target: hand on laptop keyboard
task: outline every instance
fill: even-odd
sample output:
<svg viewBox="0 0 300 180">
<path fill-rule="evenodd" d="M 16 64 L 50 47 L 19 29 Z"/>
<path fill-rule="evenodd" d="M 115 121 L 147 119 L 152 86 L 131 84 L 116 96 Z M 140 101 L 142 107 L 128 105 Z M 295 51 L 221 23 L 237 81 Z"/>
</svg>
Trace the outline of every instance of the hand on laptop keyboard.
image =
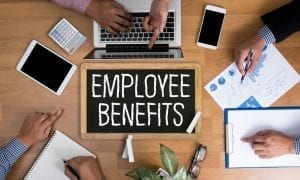
<svg viewBox="0 0 300 180">
<path fill-rule="evenodd" d="M 131 13 L 131 14 L 134 18 L 132 27 L 130 27 L 128 32 L 123 32 L 115 35 L 111 34 L 105 29 L 100 26 L 98 30 L 99 34 L 99 39 L 98 39 L 100 43 L 111 44 L 127 44 L 134 44 L 138 43 L 142 44 L 149 43 L 152 37 L 153 32 L 145 32 L 142 22 L 145 17 L 149 15 L 149 13 L 147 12 L 133 12 L 135 13 Z M 161 32 L 156 40 L 156 42 L 163 44 L 168 44 L 175 41 L 175 18 L 176 16 L 174 11 L 169 11 L 166 25 L 162 33 Z"/>
<path fill-rule="evenodd" d="M 143 26 L 145 30 L 146 31 L 151 32 L 149 31 L 153 32 L 148 48 L 151 49 L 159 36 L 164 30 L 167 21 L 168 13 L 169 0 L 153 0 L 150 11 L 150 15 L 144 18 L 143 22 Z"/>
<path fill-rule="evenodd" d="M 93 19 L 95 20 L 110 33 L 115 34 L 117 34 L 121 32 L 126 32 L 132 25 L 133 18 L 130 14 L 126 12 L 122 6 L 116 2 L 112 0 L 92 0 L 90 4 L 88 6 L 85 13 Z"/>
</svg>

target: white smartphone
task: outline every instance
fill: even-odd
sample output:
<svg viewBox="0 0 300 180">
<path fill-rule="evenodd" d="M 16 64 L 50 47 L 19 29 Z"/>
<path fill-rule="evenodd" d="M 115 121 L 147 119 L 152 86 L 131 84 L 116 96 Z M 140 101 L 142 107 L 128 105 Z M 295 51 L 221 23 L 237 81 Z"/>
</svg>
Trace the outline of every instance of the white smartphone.
<svg viewBox="0 0 300 180">
<path fill-rule="evenodd" d="M 201 26 L 197 40 L 197 44 L 198 46 L 207 48 L 212 49 L 217 49 L 219 40 L 226 12 L 226 9 L 223 8 L 210 5 L 206 5 L 203 16 Z"/>
<path fill-rule="evenodd" d="M 76 65 L 67 60 L 48 48 L 37 41 L 36 40 L 32 40 L 25 52 L 21 58 L 16 68 L 20 72 L 29 78 L 33 80 L 44 87 L 57 95 L 61 95 L 64 89 L 77 69 Z"/>
</svg>

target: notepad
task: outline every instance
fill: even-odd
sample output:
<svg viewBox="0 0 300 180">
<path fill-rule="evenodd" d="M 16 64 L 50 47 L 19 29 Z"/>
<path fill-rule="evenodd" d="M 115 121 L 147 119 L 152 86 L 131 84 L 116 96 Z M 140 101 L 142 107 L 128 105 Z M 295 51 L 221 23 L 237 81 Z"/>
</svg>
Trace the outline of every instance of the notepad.
<svg viewBox="0 0 300 180">
<path fill-rule="evenodd" d="M 71 139 L 60 131 L 56 130 L 53 134 L 32 166 L 23 179 L 30 180 L 52 180 L 56 179 L 63 180 L 69 180 L 69 178 L 64 175 L 64 171 L 65 167 L 64 166 L 63 159 L 67 160 L 77 156 L 91 156 L 96 157 L 95 155 Z"/>
<path fill-rule="evenodd" d="M 296 155 L 286 155 L 278 157 L 267 159 L 262 159 L 257 156 L 252 149 L 250 143 L 242 142 L 241 138 L 250 136 L 254 134 L 259 131 L 266 130 L 273 130 L 278 131 L 282 133 L 291 137 L 300 137 L 300 107 L 274 107 L 272 108 L 248 109 L 226 109 L 225 112 L 226 136 L 226 145 L 225 162 L 226 168 L 237 168 L 270 167 L 281 167 L 300 166 L 300 156 Z"/>
</svg>

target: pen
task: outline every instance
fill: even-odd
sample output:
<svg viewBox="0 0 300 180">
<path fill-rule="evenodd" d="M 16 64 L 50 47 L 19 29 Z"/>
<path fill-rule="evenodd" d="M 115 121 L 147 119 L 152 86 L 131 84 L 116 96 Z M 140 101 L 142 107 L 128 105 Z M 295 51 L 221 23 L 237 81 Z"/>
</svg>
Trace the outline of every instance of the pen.
<svg viewBox="0 0 300 180">
<path fill-rule="evenodd" d="M 78 180 L 80 180 L 80 177 L 74 169 L 68 164 L 66 164 L 66 160 L 63 160 L 63 161 L 66 166 L 71 172 L 74 176 L 75 175 Z"/>
<path fill-rule="evenodd" d="M 241 81 L 241 85 L 243 81 L 248 70 L 251 63 L 251 59 L 254 51 L 251 49 L 248 53 L 248 54 L 245 60 L 246 62 L 245 68 L 244 71 L 245 72 L 243 76 L 242 74 Z"/>
</svg>

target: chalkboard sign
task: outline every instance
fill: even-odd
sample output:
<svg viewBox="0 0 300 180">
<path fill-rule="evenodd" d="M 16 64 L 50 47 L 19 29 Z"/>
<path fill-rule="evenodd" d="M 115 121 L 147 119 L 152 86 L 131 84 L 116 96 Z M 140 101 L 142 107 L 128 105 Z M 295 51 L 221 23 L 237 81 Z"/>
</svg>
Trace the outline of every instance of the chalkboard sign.
<svg viewBox="0 0 300 180">
<path fill-rule="evenodd" d="M 198 85 L 199 65 L 191 63 L 138 63 L 121 63 L 117 64 L 113 63 L 106 64 L 102 63 L 99 64 L 91 63 L 89 64 L 83 64 L 81 70 L 82 79 L 81 86 L 82 92 L 81 97 L 82 125 L 81 129 L 84 137 L 88 137 L 89 135 L 102 137 L 104 136 L 128 133 L 147 134 L 151 133 L 156 135 L 161 134 L 165 136 L 177 134 L 186 134 L 186 130 L 199 108 L 196 102 L 197 98 L 196 90 Z"/>
</svg>

